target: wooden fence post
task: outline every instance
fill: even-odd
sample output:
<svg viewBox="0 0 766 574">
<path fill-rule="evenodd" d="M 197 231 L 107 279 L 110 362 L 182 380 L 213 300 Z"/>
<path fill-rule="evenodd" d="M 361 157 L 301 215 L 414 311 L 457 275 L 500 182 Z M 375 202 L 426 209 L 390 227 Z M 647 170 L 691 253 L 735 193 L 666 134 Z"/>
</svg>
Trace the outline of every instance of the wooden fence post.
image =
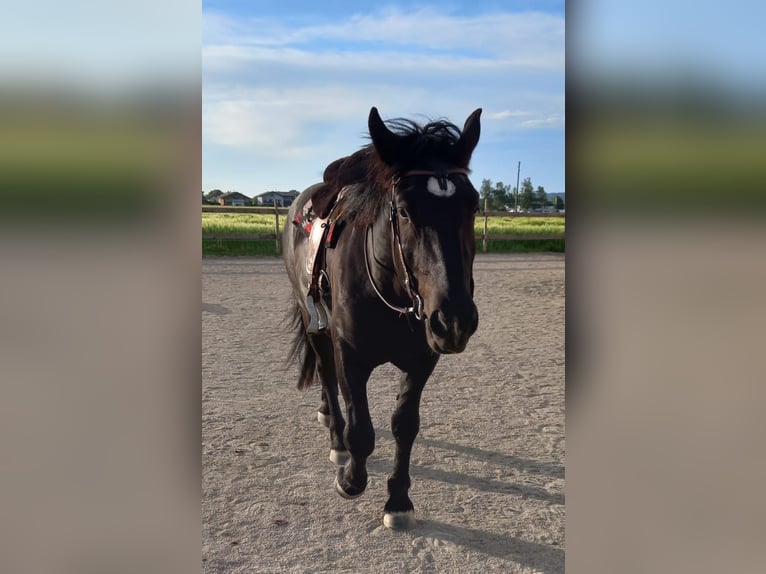
<svg viewBox="0 0 766 574">
<path fill-rule="evenodd" d="M 484 216 L 483 233 L 483 237 L 482 242 L 483 252 L 487 253 L 487 246 L 488 224 L 488 198 L 489 197 L 485 196 L 484 201 Z"/>
<path fill-rule="evenodd" d="M 279 226 L 279 221 L 278 202 L 275 198 L 273 204 L 274 205 L 275 223 L 275 246 L 277 255 L 281 254 L 281 246 Z"/>
</svg>

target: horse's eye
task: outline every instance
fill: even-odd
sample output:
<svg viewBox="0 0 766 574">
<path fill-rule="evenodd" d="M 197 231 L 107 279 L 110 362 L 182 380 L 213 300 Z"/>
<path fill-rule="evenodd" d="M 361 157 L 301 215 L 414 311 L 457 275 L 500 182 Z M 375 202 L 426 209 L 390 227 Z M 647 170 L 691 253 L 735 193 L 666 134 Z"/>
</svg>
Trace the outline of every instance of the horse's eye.
<svg viewBox="0 0 766 574">
<path fill-rule="evenodd" d="M 398 210 L 397 211 L 399 216 L 403 219 L 409 219 L 409 215 L 406 209 L 402 208 L 398 208 Z"/>
</svg>

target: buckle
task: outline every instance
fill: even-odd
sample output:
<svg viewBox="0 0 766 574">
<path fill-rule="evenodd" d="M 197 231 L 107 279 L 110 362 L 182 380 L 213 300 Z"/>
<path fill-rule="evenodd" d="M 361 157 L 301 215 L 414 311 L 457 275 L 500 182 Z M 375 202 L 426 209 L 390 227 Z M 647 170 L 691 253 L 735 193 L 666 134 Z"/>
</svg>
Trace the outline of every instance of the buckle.
<svg viewBox="0 0 766 574">
<path fill-rule="evenodd" d="M 423 320 L 423 303 L 422 299 L 419 294 L 415 294 L 413 310 L 415 316 L 417 320 Z"/>
</svg>

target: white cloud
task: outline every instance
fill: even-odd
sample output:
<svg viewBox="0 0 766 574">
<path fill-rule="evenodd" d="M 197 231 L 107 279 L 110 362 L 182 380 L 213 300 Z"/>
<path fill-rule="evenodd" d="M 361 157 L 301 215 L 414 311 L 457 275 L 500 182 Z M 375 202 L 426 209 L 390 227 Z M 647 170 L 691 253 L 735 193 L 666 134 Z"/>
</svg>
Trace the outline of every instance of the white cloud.
<svg viewBox="0 0 766 574">
<path fill-rule="evenodd" d="M 204 48 L 202 53 L 204 70 L 208 76 L 235 71 L 241 72 L 254 67 L 262 69 L 269 65 L 278 66 L 285 71 L 300 69 L 338 73 L 349 77 L 356 73 L 371 76 L 415 74 L 419 76 L 427 76 L 432 73 L 449 74 L 456 77 L 462 74 L 491 73 L 500 73 L 514 64 L 508 61 L 477 57 L 415 53 L 403 51 L 384 50 L 373 52 L 311 51 L 285 47 L 266 47 L 221 45 Z"/>
<path fill-rule="evenodd" d="M 515 110 L 517 111 L 503 110 L 503 111 L 484 114 L 483 116 L 485 119 L 496 120 L 502 120 L 510 118 L 527 117 L 534 114 L 532 113 L 534 112 Z"/>
<path fill-rule="evenodd" d="M 426 8 L 406 13 L 396 9 L 388 9 L 380 13 L 354 16 L 339 23 L 300 27 L 289 29 L 279 23 L 260 19 L 238 22 L 219 14 L 207 12 L 203 13 L 203 42 L 205 46 L 227 46 L 236 45 L 242 47 L 291 46 L 297 48 L 311 44 L 310 52 L 315 52 L 324 42 L 329 49 L 338 41 L 358 41 L 370 45 L 385 43 L 391 50 L 403 52 L 419 48 L 440 51 L 451 56 L 469 50 L 482 56 L 501 60 L 511 65 L 543 69 L 564 69 L 564 17 L 535 12 L 482 15 L 468 18 L 452 16 Z"/>
<path fill-rule="evenodd" d="M 553 114 L 545 117 L 528 120 L 521 122 L 521 127 L 529 129 L 537 129 L 544 128 L 546 129 L 564 127 L 564 117 L 558 114 Z"/>
<path fill-rule="evenodd" d="M 431 48 L 451 49 L 455 46 L 478 48 L 486 52 L 497 52 L 506 50 L 518 42 L 517 50 L 528 49 L 534 51 L 563 42 L 563 18 L 541 13 L 495 14 L 464 18 L 452 16 L 427 8 L 407 13 L 392 8 L 380 14 L 371 14 L 353 17 L 337 24 L 309 27 L 299 30 L 292 36 L 291 40 L 306 41 L 323 38 L 353 40 L 380 41 L 403 45 L 425 46 Z"/>
<path fill-rule="evenodd" d="M 339 85 L 301 90 L 288 90 L 273 88 L 245 89 L 235 90 L 229 93 L 220 92 L 211 94 L 203 109 L 203 141 L 215 144 L 241 148 L 264 157 L 305 157 L 326 146 L 329 133 L 338 125 L 356 124 L 360 133 L 370 108 L 370 96 L 352 92 Z M 313 141 L 305 135 L 312 130 L 317 134 Z M 353 130 L 345 129 L 348 134 L 353 134 Z"/>
<path fill-rule="evenodd" d="M 485 127 L 493 133 L 526 130 L 564 128 L 564 120 L 563 115 L 556 113 L 547 113 L 538 109 L 536 110 L 514 110 L 516 111 L 506 110 L 483 114 L 482 118 L 486 120 Z M 550 103 L 541 105 L 542 110 L 551 108 Z"/>
</svg>

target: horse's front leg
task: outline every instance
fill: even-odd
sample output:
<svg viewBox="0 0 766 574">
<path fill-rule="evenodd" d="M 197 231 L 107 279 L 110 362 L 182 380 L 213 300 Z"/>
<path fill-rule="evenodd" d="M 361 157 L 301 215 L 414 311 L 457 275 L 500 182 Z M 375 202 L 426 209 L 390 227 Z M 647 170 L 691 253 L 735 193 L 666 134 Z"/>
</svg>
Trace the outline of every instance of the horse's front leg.
<svg viewBox="0 0 766 574">
<path fill-rule="evenodd" d="M 366 466 L 367 460 L 374 450 L 375 435 L 368 407 L 367 390 L 367 382 L 372 371 L 372 367 L 360 363 L 354 360 L 353 353 L 341 343 L 336 352 L 336 364 L 338 368 L 338 381 L 346 403 L 347 412 L 344 442 L 350 456 L 344 467 L 339 468 L 335 483 L 336 491 L 344 498 L 355 498 L 363 493 L 367 485 L 368 476 Z"/>
<path fill-rule="evenodd" d="M 419 412 L 420 400 L 424 386 L 434 367 L 436 362 L 424 371 L 406 373 L 401 377 L 397 406 L 392 416 L 392 433 L 396 442 L 394 469 L 388 480 L 388 489 L 389 497 L 384 509 L 384 525 L 395 530 L 407 529 L 415 526 L 414 507 L 408 495 L 409 489 L 411 485 L 409 471 L 412 447 L 419 430 L 420 417 Z"/>
</svg>

